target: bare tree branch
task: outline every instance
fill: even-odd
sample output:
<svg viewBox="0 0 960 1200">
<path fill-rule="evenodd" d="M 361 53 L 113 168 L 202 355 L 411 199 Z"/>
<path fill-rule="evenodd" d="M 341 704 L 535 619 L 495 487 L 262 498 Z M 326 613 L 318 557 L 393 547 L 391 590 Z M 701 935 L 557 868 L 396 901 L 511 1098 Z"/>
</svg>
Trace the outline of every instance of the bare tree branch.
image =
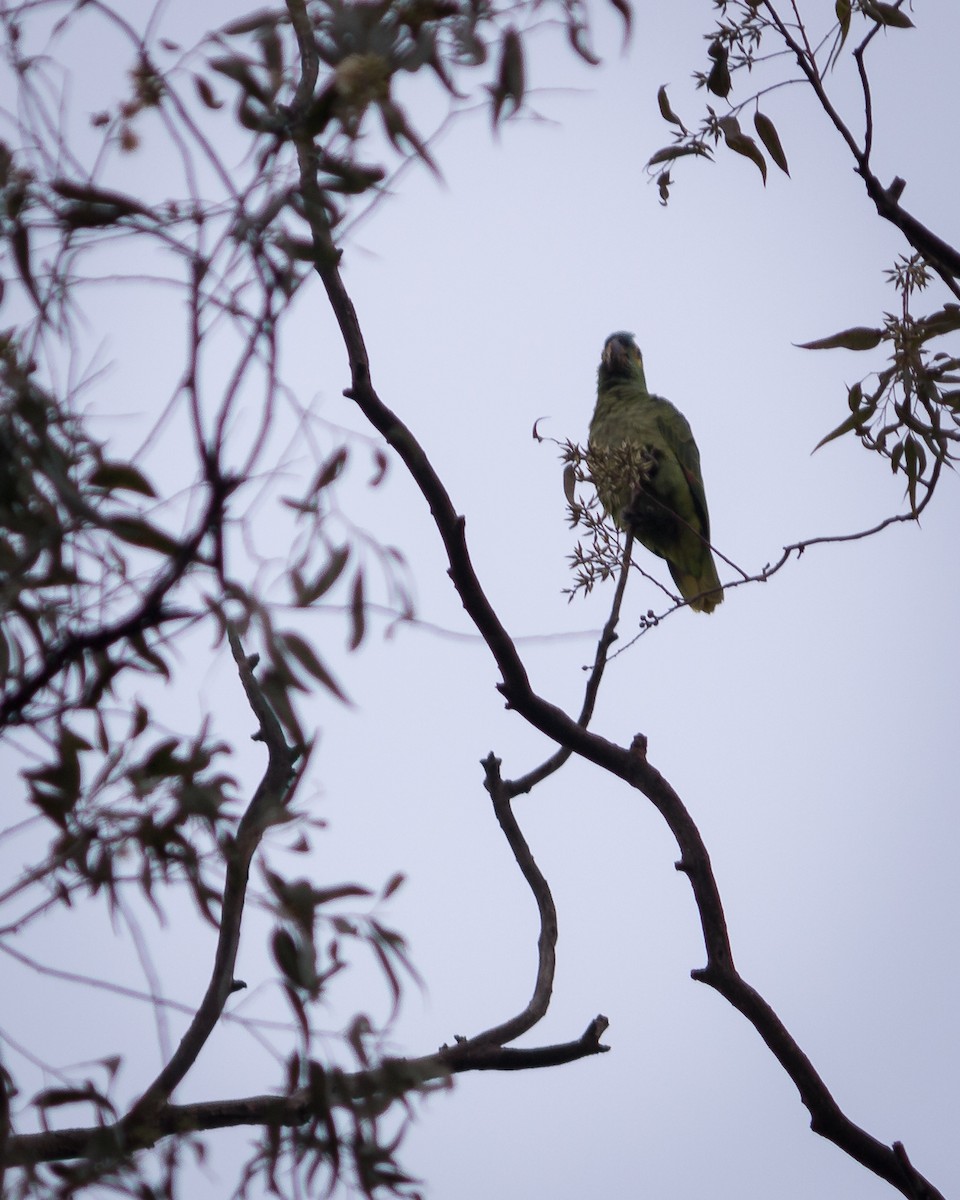
<svg viewBox="0 0 960 1200">
<path fill-rule="evenodd" d="M 317 251 L 316 268 L 338 322 L 350 365 L 351 385 L 345 392 L 398 454 L 426 500 L 447 554 L 450 577 L 466 610 L 483 637 L 501 673 L 500 689 L 508 704 L 531 725 L 566 748 L 628 783 L 651 801 L 666 822 L 681 849 L 680 868 L 690 881 L 699 914 L 708 964 L 694 976 L 716 988 L 750 1020 L 794 1082 L 811 1115 L 813 1128 L 869 1169 L 910 1196 L 896 1152 L 866 1133 L 843 1114 L 827 1087 L 769 1005 L 739 975 L 735 968 L 721 899 L 707 850 L 697 827 L 676 792 L 647 759 L 642 734 L 628 750 L 582 728 L 578 722 L 533 691 L 520 656 L 484 592 L 471 561 L 464 533 L 464 524 L 434 468 L 410 429 L 383 403 L 373 387 L 368 356 L 356 311 L 340 275 L 337 254 L 320 205 L 314 202 L 308 207 Z M 307 198 L 318 193 L 309 150 L 300 145 L 302 187 Z"/>
<path fill-rule="evenodd" d="M 537 975 L 531 998 L 524 1010 L 514 1017 L 459 1044 L 462 1053 L 467 1054 L 477 1047 L 499 1046 L 516 1039 L 540 1021 L 547 1011 L 552 993 L 556 965 L 557 913 L 548 883 L 537 865 L 512 811 L 510 786 L 504 783 L 500 773 L 501 761 L 491 753 L 482 762 L 485 775 L 484 785 L 491 797 L 496 816 L 516 861 L 537 903 L 540 922 Z"/>
<path fill-rule="evenodd" d="M 287 300 L 303 277 L 303 262 L 311 258 L 340 329 L 349 364 L 348 397 L 398 455 L 426 501 L 444 547 L 453 586 L 500 671 L 499 691 L 520 717 L 559 747 L 545 762 L 516 781 L 504 781 L 493 753 L 484 760 L 485 783 L 505 837 L 538 905 L 540 921 L 536 978 L 530 1000 L 520 1014 L 472 1038 L 416 1059 L 388 1059 L 358 1072 L 329 1071 L 294 1054 L 288 1064 L 288 1093 L 187 1105 L 169 1103 L 223 1016 L 226 999 L 235 986 L 234 972 L 251 862 L 269 825 L 286 816 L 301 751 L 288 745 L 279 716 L 294 726 L 277 702 L 270 703 L 232 627 L 227 633 L 247 699 L 268 749 L 268 766 L 232 837 L 222 843 L 226 874 L 220 901 L 219 939 L 206 991 L 178 1047 L 126 1115 L 112 1124 L 9 1137 L 5 1079 L 0 1114 L 0 1164 L 25 1165 L 83 1157 L 93 1178 L 133 1152 L 172 1135 L 239 1125 L 261 1125 L 270 1130 L 313 1123 L 328 1131 L 333 1107 L 347 1109 L 357 1120 L 459 1072 L 538 1069 L 602 1053 L 606 1018 L 597 1015 L 579 1039 L 558 1045 L 518 1049 L 504 1045 L 530 1030 L 547 1011 L 555 978 L 557 917 L 550 890 L 516 821 L 511 802 L 578 755 L 638 790 L 659 811 L 679 846 L 678 870 L 688 877 L 698 911 L 707 962 L 691 976 L 713 988 L 748 1019 L 795 1084 L 815 1130 L 913 1200 L 936 1200 L 941 1194 L 916 1171 L 899 1141 L 887 1147 L 845 1116 L 817 1071 L 768 1003 L 736 970 L 719 890 L 702 836 L 679 796 L 647 758 L 647 738 L 639 732 L 627 749 L 587 730 L 616 631 L 632 550 L 632 534 L 628 535 L 610 617 L 601 636 L 579 716 L 572 717 L 533 690 L 515 640 L 508 634 L 474 570 L 460 513 L 411 429 L 378 396 L 357 313 L 340 273 L 333 199 L 320 178 L 327 152 L 316 145 L 317 130 L 320 69 L 315 27 L 304 0 L 286 0 L 287 15 L 299 48 L 300 69 L 291 106 L 279 103 L 290 75 L 275 67 L 276 86 L 268 98 L 239 56 L 231 60 L 235 77 L 252 79 L 242 102 L 249 127 L 267 135 L 261 167 L 288 137 L 297 151 L 299 178 L 295 216 L 306 220 L 312 239 L 291 253 Z M 191 347 L 184 387 L 209 490 L 208 512 L 130 617 L 60 642 L 0 708 L 0 724 L 19 721 L 27 705 L 63 670 L 97 650 L 181 616 L 166 607 L 166 597 L 199 556 L 208 532 L 214 539 L 205 559 L 228 592 L 220 529 L 231 484 L 222 478 L 214 451 L 203 452 L 203 417 L 197 371 L 202 334 L 200 273 L 208 266 L 194 258 Z M 879 214 L 897 225 L 960 297 L 960 255 L 899 207 L 900 180 L 884 191 L 869 168 L 873 136 L 872 102 L 863 56 L 874 29 L 858 50 L 867 126 L 862 148 L 831 105 L 796 5 L 792 2 L 799 42 L 768 0 L 762 0 L 822 104 L 849 147 Z M 265 359 L 271 385 L 250 465 L 273 419 L 275 294 L 271 283 L 215 424 L 214 446 L 219 454 L 259 334 L 267 336 Z M 429 154 L 388 96 L 380 96 L 389 140 L 410 146 L 429 164 Z M 784 548 L 783 558 L 752 579 L 766 579 L 809 544 L 865 537 L 898 520 L 916 519 L 930 495 L 908 515 L 890 518 L 869 531 L 837 538 L 816 538 Z M 491 88 L 497 107 L 522 99 L 522 81 Z M 44 305 L 24 253 L 20 280 L 44 316 Z M 568 30 L 577 53 L 590 58 L 580 38 L 584 30 L 571 3 Z M 140 52 L 147 67 L 146 42 L 124 19 L 111 14 Z M 311 1041 L 305 1006 L 290 987 L 292 1007 L 299 1008 L 304 1043 Z M 325 669 L 304 644 L 299 647 L 315 678 L 325 679 Z M 320 1160 L 338 1153 L 334 1129 L 332 1145 L 315 1138 Z M 14 212 L 12 230 L 26 244 L 27 227 Z M 378 948 L 397 996 L 400 990 L 381 944 Z M 298 1086 L 314 1068 L 322 1088 Z M 515 29 L 505 29 L 504 46 L 520 47 Z M 355 1041 L 364 1064 L 362 1023 L 358 1016 Z M 323 85 L 330 100 L 338 83 L 332 77 Z M 270 58 L 271 40 L 264 34 L 259 48 Z M 364 613 L 362 588 L 351 611 Z M 371 58 L 382 76 L 384 59 L 376 53 Z M 214 166 L 220 162 L 206 140 Z M 256 243 L 266 225 L 251 234 Z"/>
<path fill-rule="evenodd" d="M 4 1165 L 18 1167 L 72 1159 L 107 1160 L 147 1148 L 172 1135 L 249 1125 L 273 1127 L 299 1126 L 322 1114 L 306 1088 L 287 1096 L 263 1095 L 182 1105 L 161 1104 L 132 1129 L 120 1122 L 109 1126 L 80 1127 L 9 1137 Z M 604 1016 L 595 1017 L 578 1040 L 543 1047 L 515 1049 L 467 1040 L 418 1059 L 387 1059 L 373 1070 L 350 1073 L 329 1071 L 325 1100 L 327 1108 L 371 1106 L 422 1090 L 426 1086 L 472 1070 L 505 1071 L 550 1068 L 608 1051 L 599 1041 L 609 1023 Z"/>
<path fill-rule="evenodd" d="M 267 745 L 269 758 L 265 774 L 239 824 L 236 837 L 226 851 L 226 876 L 222 900 L 219 937 L 211 976 L 206 993 L 178 1048 L 156 1078 L 132 1107 L 122 1122 L 125 1131 L 136 1138 L 138 1127 L 151 1120 L 159 1107 L 165 1103 L 191 1067 L 219 1020 L 225 1003 L 234 986 L 234 972 L 250 864 L 266 829 L 281 816 L 288 800 L 300 751 L 287 746 L 280 724 L 265 698 L 253 674 L 256 658 L 247 658 L 234 630 L 228 630 L 231 648 L 248 701 L 259 722 L 259 736 Z"/>
</svg>

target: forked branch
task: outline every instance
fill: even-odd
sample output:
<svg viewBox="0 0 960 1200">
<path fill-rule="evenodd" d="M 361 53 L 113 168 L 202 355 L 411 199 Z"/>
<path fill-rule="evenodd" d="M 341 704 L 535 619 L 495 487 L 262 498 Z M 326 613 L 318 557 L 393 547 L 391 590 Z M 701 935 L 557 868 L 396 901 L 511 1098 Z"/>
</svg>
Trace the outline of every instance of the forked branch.
<svg viewBox="0 0 960 1200">
<path fill-rule="evenodd" d="M 258 737 L 268 746 L 268 763 L 265 773 L 238 826 L 235 839 L 226 849 L 226 874 L 221 907 L 219 935 L 212 973 L 205 995 L 179 1046 L 153 1082 L 136 1102 L 122 1122 L 125 1130 L 136 1138 L 137 1125 L 152 1122 L 158 1109 L 168 1101 L 174 1090 L 187 1074 L 219 1021 L 224 1005 L 234 986 L 234 972 L 251 862 L 266 829 L 282 817 L 295 776 L 295 765 L 301 751 L 288 746 L 279 722 L 254 677 L 255 658 L 247 658 L 235 632 L 228 629 L 230 645 L 249 704 L 259 723 Z"/>
<path fill-rule="evenodd" d="M 487 597 L 472 564 L 464 532 L 464 524 L 438 474 L 410 429 L 379 397 L 372 382 L 370 362 L 355 309 L 339 270 L 339 258 L 324 213 L 310 140 L 305 134 L 299 144 L 301 181 L 316 251 L 315 266 L 339 325 L 350 368 L 351 382 L 345 393 L 397 453 L 428 504 L 448 559 L 448 573 L 467 613 L 487 645 L 501 673 L 500 689 L 508 704 L 531 725 L 563 747 L 611 773 L 642 793 L 664 818 L 680 848 L 679 868 L 690 881 L 700 918 L 708 964 L 693 977 L 714 987 L 754 1025 L 796 1086 L 811 1115 L 812 1127 L 855 1159 L 909 1197 L 924 1196 L 936 1200 L 941 1194 L 919 1174 L 905 1171 L 903 1150 L 879 1142 L 845 1116 L 819 1074 L 770 1006 L 739 974 L 735 967 L 721 899 L 707 851 L 697 827 L 676 792 L 646 758 L 646 740 L 640 735 L 627 750 L 593 733 L 532 689 L 521 657 Z M 288 7 L 298 7 L 302 0 L 288 0 Z M 301 44 L 302 56 L 311 49 Z"/>
<path fill-rule="evenodd" d="M 720 896 L 706 847 L 696 826 L 676 792 L 646 758 L 641 738 L 628 750 L 584 729 L 576 720 L 533 691 L 520 656 L 484 592 L 472 564 L 464 534 L 464 525 L 438 475 L 411 431 L 380 399 L 372 384 L 369 361 L 354 307 L 344 286 L 334 257 L 329 251 L 318 258 L 317 269 L 339 323 L 351 370 L 351 385 L 346 393 L 398 454 L 426 499 L 447 554 L 450 577 L 464 606 L 487 645 L 501 672 L 500 689 L 509 704 L 530 724 L 565 748 L 627 782 L 650 800 L 665 819 L 681 850 L 679 867 L 691 881 L 707 954 L 707 966 L 694 977 L 711 985 L 751 1021 L 793 1081 L 811 1115 L 812 1127 L 856 1160 L 909 1197 L 925 1196 L 938 1200 L 941 1194 L 920 1175 L 907 1179 L 899 1153 L 868 1134 L 844 1115 L 820 1076 L 769 1005 L 740 976 L 735 968 Z M 328 237 L 322 229 L 314 229 L 315 238 Z"/>
</svg>

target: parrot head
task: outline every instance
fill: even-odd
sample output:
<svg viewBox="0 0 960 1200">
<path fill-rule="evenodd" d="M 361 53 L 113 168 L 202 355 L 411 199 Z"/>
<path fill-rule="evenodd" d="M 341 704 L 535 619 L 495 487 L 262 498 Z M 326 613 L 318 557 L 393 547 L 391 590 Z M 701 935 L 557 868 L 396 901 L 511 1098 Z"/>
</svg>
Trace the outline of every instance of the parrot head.
<svg viewBox="0 0 960 1200">
<path fill-rule="evenodd" d="M 642 354 L 631 333 L 620 331 L 610 335 L 604 345 L 598 375 L 601 384 L 624 379 L 639 379 L 645 388 Z"/>
</svg>

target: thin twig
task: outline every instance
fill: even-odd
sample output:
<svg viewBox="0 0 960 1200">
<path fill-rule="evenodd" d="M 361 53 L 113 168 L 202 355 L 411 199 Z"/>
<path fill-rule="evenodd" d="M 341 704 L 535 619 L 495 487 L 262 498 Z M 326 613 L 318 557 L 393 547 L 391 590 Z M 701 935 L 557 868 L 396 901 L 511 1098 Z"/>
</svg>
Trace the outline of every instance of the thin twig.
<svg viewBox="0 0 960 1200">
<path fill-rule="evenodd" d="M 856 169 L 863 179 L 867 192 L 881 217 L 895 225 L 911 245 L 929 261 L 951 292 L 960 299 L 960 252 L 928 229 L 899 204 L 897 189 L 885 189 L 870 169 L 869 162 L 871 147 L 869 140 L 861 147 L 833 104 L 827 94 L 815 62 L 809 60 L 802 45 L 795 39 L 770 1 L 765 0 L 765 5 L 781 38 L 796 56 L 798 64 L 813 90 L 822 109 L 847 145 L 856 163 Z M 875 28 L 869 32 L 860 48 L 861 56 L 857 64 L 862 68 L 862 52 L 876 32 Z M 867 122 L 872 121 L 868 87 L 864 94 L 868 106 L 865 116 Z M 898 0 L 896 7 L 900 7 L 902 0 Z M 863 83 L 865 69 L 860 76 Z"/>
<path fill-rule="evenodd" d="M 616 632 L 631 561 L 634 538 L 633 528 L 627 529 L 618 578 L 610 614 L 599 639 L 592 669 L 586 685 L 583 705 L 577 722 L 584 730 L 588 727 L 593 714 L 600 685 L 607 662 L 610 648 L 618 636 Z M 539 766 L 518 779 L 505 784 L 510 797 L 528 793 L 538 784 L 561 768 L 573 753 L 568 747 L 562 746 Z"/>
<path fill-rule="evenodd" d="M 208 533 L 222 518 L 223 506 L 235 483 L 221 480 L 218 487 L 211 489 L 206 508 L 193 533 L 181 546 L 158 576 L 135 611 L 112 624 L 105 624 L 93 630 L 69 635 L 47 653 L 41 666 L 0 701 L 0 728 L 23 720 L 23 710 L 30 701 L 64 669 L 76 663 L 92 652 L 105 650 L 119 642 L 169 622 L 183 619 L 184 614 L 165 607 L 167 597 L 196 560 L 201 546 Z"/>
</svg>

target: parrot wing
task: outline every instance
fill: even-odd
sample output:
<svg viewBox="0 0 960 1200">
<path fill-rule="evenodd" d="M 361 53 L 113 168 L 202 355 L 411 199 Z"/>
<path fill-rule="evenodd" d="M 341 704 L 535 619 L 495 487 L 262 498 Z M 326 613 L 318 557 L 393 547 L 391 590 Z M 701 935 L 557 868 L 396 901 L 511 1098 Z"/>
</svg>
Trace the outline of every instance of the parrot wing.
<svg viewBox="0 0 960 1200">
<path fill-rule="evenodd" d="M 657 419 L 657 427 L 661 436 L 679 464 L 688 484 L 694 509 L 700 522 L 702 535 L 709 542 L 709 518 L 698 450 L 688 421 L 673 405 L 659 397 L 650 397 L 662 403 L 663 408 Z"/>
</svg>

